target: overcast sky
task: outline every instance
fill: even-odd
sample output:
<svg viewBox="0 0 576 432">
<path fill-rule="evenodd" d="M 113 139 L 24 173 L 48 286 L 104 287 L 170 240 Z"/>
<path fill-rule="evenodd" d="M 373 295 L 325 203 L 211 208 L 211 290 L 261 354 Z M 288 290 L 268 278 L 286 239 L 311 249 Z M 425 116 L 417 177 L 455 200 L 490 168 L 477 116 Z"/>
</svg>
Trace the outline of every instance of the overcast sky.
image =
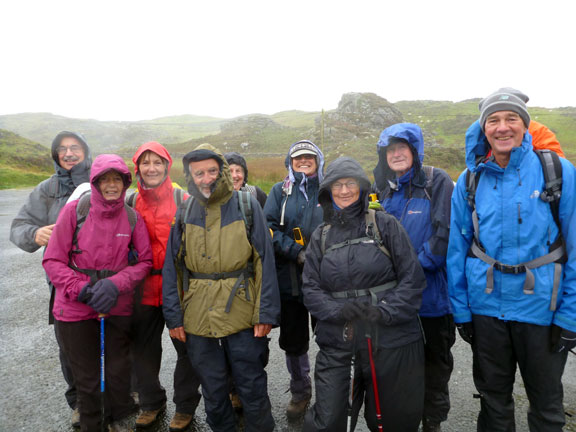
<svg viewBox="0 0 576 432">
<path fill-rule="evenodd" d="M 392 102 L 422 99 L 457 101 L 484 96 L 505 85 L 518 88 L 530 96 L 529 106 L 576 106 L 575 35 L 576 2 L 572 0 L 545 0 L 536 9 L 524 0 L 404 0 L 400 1 L 326 0 L 185 0 L 181 1 L 83 0 L 8 0 L 0 5 L 0 113 L 45 112 L 71 117 L 104 120 L 140 120 L 184 114 L 230 117 L 253 113 L 269 114 L 292 109 L 311 111 L 335 109 L 344 92 L 372 92 Z"/>
</svg>

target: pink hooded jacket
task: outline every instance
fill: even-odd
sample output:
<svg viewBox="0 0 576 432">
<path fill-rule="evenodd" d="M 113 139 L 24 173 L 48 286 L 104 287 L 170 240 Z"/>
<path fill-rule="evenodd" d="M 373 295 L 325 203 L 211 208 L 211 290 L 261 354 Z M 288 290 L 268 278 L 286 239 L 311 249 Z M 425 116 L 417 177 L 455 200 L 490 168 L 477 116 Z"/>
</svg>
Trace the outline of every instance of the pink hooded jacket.
<svg viewBox="0 0 576 432">
<path fill-rule="evenodd" d="M 131 316 L 134 289 L 140 281 L 144 279 L 152 267 L 152 254 L 147 230 L 143 220 L 139 214 L 132 234 L 128 217 L 124 208 L 125 193 L 131 182 L 131 175 L 124 161 L 118 155 L 102 154 L 93 161 L 90 179 L 91 187 L 91 207 L 85 222 L 77 236 L 78 245 L 82 253 L 70 254 L 73 247 L 73 236 L 77 221 L 76 208 L 79 201 L 70 202 L 61 211 L 55 226 L 43 259 L 43 266 L 56 291 L 53 313 L 56 320 L 71 322 L 97 318 L 98 314 L 95 310 L 77 300 L 79 293 L 90 280 L 89 276 L 74 270 L 68 266 L 70 255 L 76 267 L 81 269 L 110 270 L 117 273 L 107 278 L 114 283 L 119 291 L 117 303 L 110 311 L 110 315 Z M 100 176 L 111 169 L 120 173 L 124 180 L 124 189 L 120 198 L 109 201 L 105 200 L 98 187 L 97 181 Z M 138 254 L 138 263 L 133 266 L 128 266 L 128 255 L 131 236 L 133 245 Z"/>
</svg>

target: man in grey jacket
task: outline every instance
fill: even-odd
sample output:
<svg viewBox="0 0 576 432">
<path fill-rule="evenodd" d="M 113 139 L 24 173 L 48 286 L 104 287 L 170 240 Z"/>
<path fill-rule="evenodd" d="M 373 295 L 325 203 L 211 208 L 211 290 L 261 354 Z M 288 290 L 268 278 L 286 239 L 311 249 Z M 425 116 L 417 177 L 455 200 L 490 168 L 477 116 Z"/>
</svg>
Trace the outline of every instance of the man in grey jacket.
<svg viewBox="0 0 576 432">
<path fill-rule="evenodd" d="M 58 134 L 52 142 L 51 151 L 55 169 L 55 174 L 43 181 L 35 187 L 11 224 L 10 241 L 24 251 L 32 253 L 47 245 L 59 213 L 77 186 L 89 180 L 91 161 L 90 149 L 82 136 L 74 132 L 64 131 Z M 60 359 L 62 371 L 68 386 L 65 396 L 69 405 L 74 411 L 72 423 L 79 426 L 79 418 L 76 406 L 76 390 L 73 377 L 67 360 L 60 348 Z M 52 284 L 48 281 L 51 293 L 50 307 L 52 305 L 54 292 Z M 53 324 L 53 318 L 50 313 L 49 322 Z"/>
</svg>

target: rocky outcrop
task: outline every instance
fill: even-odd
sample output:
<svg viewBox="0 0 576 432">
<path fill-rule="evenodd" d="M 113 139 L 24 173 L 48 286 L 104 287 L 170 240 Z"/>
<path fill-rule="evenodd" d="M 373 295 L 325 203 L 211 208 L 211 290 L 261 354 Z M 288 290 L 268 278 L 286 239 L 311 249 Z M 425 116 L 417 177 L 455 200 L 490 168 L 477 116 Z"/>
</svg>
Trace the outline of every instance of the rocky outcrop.
<svg viewBox="0 0 576 432">
<path fill-rule="evenodd" d="M 403 121 L 403 115 L 396 107 L 385 99 L 373 93 L 348 93 L 343 95 L 336 110 L 324 114 L 324 136 L 336 141 L 347 141 L 374 137 L 379 135 L 382 130 L 391 125 Z M 320 135 L 322 122 L 322 118 L 318 117 L 315 122 L 316 124 L 316 135 Z"/>
</svg>

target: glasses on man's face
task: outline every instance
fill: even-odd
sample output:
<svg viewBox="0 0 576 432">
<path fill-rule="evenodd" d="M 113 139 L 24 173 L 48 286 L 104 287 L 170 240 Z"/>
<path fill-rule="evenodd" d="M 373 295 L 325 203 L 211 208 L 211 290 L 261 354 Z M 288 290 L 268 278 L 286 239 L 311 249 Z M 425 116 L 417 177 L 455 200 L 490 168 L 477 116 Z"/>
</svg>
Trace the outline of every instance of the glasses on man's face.
<svg viewBox="0 0 576 432">
<path fill-rule="evenodd" d="M 350 190 L 358 188 L 359 186 L 357 181 L 352 180 L 345 183 L 340 182 L 336 182 L 332 184 L 331 188 L 333 189 L 331 190 L 340 190 L 345 186 L 347 187 L 346 188 Z"/>
<path fill-rule="evenodd" d="M 200 179 L 207 175 L 210 177 L 215 177 L 219 174 L 219 169 L 217 168 L 211 168 L 205 171 L 196 171 L 192 173 L 192 176 L 197 179 Z"/>
<path fill-rule="evenodd" d="M 57 150 L 58 155 L 62 156 L 66 154 L 69 150 L 74 154 L 78 154 L 82 153 L 83 149 L 82 146 L 78 145 L 73 145 L 68 147 L 64 146 L 61 146 L 57 147 L 56 152 Z"/>
</svg>

